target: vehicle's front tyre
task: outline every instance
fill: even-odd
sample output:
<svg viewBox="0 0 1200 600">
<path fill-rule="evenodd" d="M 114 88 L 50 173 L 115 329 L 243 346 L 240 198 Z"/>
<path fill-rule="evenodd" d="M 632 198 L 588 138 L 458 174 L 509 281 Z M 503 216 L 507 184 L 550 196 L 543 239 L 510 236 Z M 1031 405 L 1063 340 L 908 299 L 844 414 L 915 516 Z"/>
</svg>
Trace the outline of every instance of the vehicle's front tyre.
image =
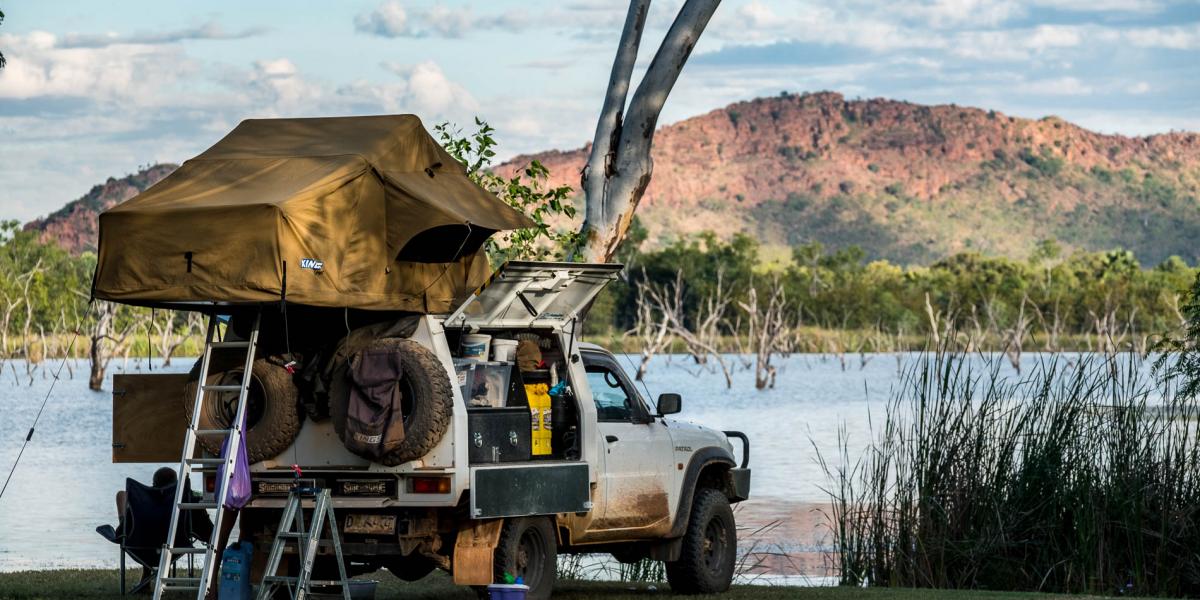
<svg viewBox="0 0 1200 600">
<path fill-rule="evenodd" d="M 526 517 L 507 520 L 502 528 L 500 539 L 494 554 L 494 582 L 503 582 L 505 573 L 521 578 L 530 589 L 526 597 L 531 600 L 546 600 L 550 597 L 556 576 L 557 556 L 557 540 L 551 519 L 547 517 Z"/>
<path fill-rule="evenodd" d="M 683 538 L 679 560 L 666 563 L 667 580 L 674 592 L 684 594 L 707 594 L 720 593 L 728 590 L 731 584 L 736 560 L 736 527 L 733 512 L 725 493 L 709 488 L 700 488 L 695 491 L 687 529 Z"/>
</svg>

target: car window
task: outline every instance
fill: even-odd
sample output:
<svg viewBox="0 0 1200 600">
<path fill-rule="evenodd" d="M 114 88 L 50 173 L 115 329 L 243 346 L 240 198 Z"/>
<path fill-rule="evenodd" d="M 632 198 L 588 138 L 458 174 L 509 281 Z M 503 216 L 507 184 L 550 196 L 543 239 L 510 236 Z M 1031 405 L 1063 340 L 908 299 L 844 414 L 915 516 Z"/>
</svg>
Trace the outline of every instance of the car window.
<svg viewBox="0 0 1200 600">
<path fill-rule="evenodd" d="M 598 421 L 632 421 L 634 413 L 634 400 L 624 386 L 620 377 L 611 369 L 607 365 L 586 365 L 586 372 L 589 385 L 597 411 Z"/>
</svg>

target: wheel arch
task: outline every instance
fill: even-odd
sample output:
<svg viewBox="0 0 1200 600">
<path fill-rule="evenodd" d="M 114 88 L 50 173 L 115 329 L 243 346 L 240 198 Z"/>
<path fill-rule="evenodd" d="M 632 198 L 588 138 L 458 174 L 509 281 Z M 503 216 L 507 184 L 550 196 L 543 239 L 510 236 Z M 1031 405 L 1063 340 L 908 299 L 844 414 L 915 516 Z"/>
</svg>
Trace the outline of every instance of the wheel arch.
<svg viewBox="0 0 1200 600">
<path fill-rule="evenodd" d="M 686 531 L 690 517 L 692 501 L 697 488 L 706 487 L 721 491 L 731 498 L 732 482 L 731 471 L 736 465 L 733 455 L 724 448 L 714 446 L 699 449 L 691 456 L 680 487 L 680 493 L 675 517 L 670 531 L 666 537 L 671 538 L 681 538 Z"/>
</svg>

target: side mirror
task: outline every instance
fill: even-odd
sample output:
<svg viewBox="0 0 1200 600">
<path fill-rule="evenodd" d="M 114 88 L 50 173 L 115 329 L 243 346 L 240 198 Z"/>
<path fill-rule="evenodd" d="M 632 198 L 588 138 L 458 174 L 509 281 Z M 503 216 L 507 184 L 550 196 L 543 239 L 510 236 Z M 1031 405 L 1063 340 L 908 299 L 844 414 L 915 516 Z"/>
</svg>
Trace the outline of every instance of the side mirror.
<svg viewBox="0 0 1200 600">
<path fill-rule="evenodd" d="M 680 394 L 676 393 L 662 393 L 657 400 L 657 408 L 659 415 L 663 416 L 667 415 L 681 413 L 681 408 L 682 398 Z"/>
</svg>

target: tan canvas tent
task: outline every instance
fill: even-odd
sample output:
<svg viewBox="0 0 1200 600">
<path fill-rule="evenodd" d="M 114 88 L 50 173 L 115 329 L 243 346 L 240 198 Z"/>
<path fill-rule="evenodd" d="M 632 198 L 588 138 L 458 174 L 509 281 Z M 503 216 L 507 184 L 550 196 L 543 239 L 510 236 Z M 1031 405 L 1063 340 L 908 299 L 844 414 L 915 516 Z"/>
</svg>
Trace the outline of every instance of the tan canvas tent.
<svg viewBox="0 0 1200 600">
<path fill-rule="evenodd" d="M 222 140 L 143 193 L 100 214 L 99 256 L 94 291 L 97 298 L 133 304 L 172 305 L 213 302 L 228 303 L 287 302 L 317 306 L 441 312 L 485 281 L 490 269 L 480 247 L 496 231 L 534 226 L 533 222 L 469 180 L 462 166 L 441 148 L 414 115 L 361 117 L 245 120 Z"/>
</svg>

